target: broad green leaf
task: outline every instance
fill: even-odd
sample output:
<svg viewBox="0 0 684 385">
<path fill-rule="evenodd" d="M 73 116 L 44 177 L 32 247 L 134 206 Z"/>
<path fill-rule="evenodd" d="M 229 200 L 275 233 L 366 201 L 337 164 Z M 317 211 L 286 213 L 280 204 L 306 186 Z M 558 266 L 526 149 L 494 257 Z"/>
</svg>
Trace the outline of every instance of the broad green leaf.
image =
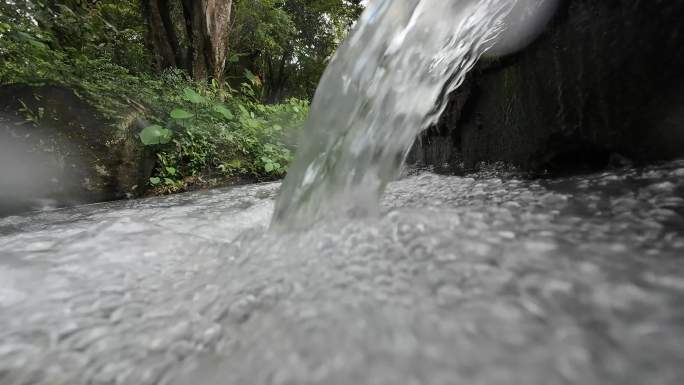
<svg viewBox="0 0 684 385">
<path fill-rule="evenodd" d="M 272 172 L 275 168 L 274 164 L 272 163 L 266 163 L 264 168 L 266 172 Z"/>
<path fill-rule="evenodd" d="M 160 140 L 159 138 L 160 144 L 166 144 L 170 142 L 172 137 L 172 131 L 168 129 L 163 129 L 161 133 Z"/>
<path fill-rule="evenodd" d="M 37 40 L 33 39 L 32 39 L 28 41 L 33 47 L 43 49 L 45 49 L 49 47 L 45 44 Z"/>
<path fill-rule="evenodd" d="M 183 92 L 184 94 L 184 99 L 192 103 L 197 104 L 206 102 L 206 98 L 205 98 L 192 89 L 188 88 L 184 88 Z"/>
<path fill-rule="evenodd" d="M 150 177 L 149 180 L 151 185 L 155 186 L 161 183 L 161 179 L 158 177 Z"/>
<path fill-rule="evenodd" d="M 162 127 L 158 125 L 152 125 L 143 129 L 139 134 L 141 141 L 146 145 L 165 144 L 169 142 L 171 138 L 171 131 Z"/>
<path fill-rule="evenodd" d="M 245 69 L 244 74 L 245 76 L 250 82 L 251 83 L 256 86 L 260 86 L 261 85 L 261 81 L 260 78 L 253 73 L 248 69 Z"/>
<path fill-rule="evenodd" d="M 170 116 L 174 119 L 178 120 L 182 120 L 191 118 L 194 116 L 191 112 L 181 109 L 175 109 L 170 112 Z"/>
<path fill-rule="evenodd" d="M 232 120 L 234 119 L 234 115 L 232 113 L 229 109 L 222 105 L 216 104 L 213 108 L 214 111 L 220 114 L 225 118 L 228 120 Z"/>
<path fill-rule="evenodd" d="M 173 167 L 167 167 L 165 168 L 168 174 L 171 175 L 175 175 L 176 173 L 176 169 Z"/>
<path fill-rule="evenodd" d="M 165 184 L 170 186 L 174 185 L 174 180 L 169 178 L 164 178 L 164 182 Z"/>
<path fill-rule="evenodd" d="M 262 162 L 267 163 L 272 163 L 272 160 L 269 158 L 264 156 L 262 157 L 261 158 Z"/>
<path fill-rule="evenodd" d="M 34 40 L 34 37 L 31 35 L 27 33 L 22 31 L 17 31 L 16 34 L 20 41 L 27 41 Z"/>
</svg>

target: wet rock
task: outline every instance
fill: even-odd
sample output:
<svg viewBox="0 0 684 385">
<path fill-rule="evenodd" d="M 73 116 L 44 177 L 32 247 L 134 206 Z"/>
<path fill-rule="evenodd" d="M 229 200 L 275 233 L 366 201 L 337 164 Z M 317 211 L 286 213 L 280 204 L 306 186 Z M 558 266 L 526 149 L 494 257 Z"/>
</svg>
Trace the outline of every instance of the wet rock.
<svg viewBox="0 0 684 385">
<path fill-rule="evenodd" d="M 473 169 L 481 162 L 506 161 L 528 170 L 564 173 L 628 166 L 634 161 L 643 162 L 672 159 L 684 156 L 684 70 L 684 24 L 684 3 L 665 0 L 649 1 L 626 0 L 608 1 L 569 0 L 563 2 L 544 34 L 524 51 L 506 57 L 482 62 L 462 88 L 455 93 L 440 124 L 426 132 L 416 144 L 409 160 L 447 170 Z"/>
</svg>

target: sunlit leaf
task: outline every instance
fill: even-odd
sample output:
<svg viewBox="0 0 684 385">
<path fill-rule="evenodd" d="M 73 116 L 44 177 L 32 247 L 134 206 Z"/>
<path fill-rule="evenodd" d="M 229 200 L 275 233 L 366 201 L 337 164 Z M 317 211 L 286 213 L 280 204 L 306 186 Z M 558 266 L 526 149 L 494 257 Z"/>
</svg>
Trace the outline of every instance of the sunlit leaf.
<svg viewBox="0 0 684 385">
<path fill-rule="evenodd" d="M 152 125 L 143 129 L 139 134 L 139 136 L 144 145 L 149 145 L 164 144 L 168 143 L 171 139 L 171 131 L 162 127 L 158 125 Z"/>
<path fill-rule="evenodd" d="M 181 109 L 175 109 L 170 112 L 170 116 L 174 119 L 178 120 L 182 120 L 191 118 L 194 116 L 191 112 Z"/>
<path fill-rule="evenodd" d="M 194 90 L 190 88 L 184 88 L 183 93 L 184 94 L 183 98 L 188 101 L 195 104 L 203 103 L 207 101 L 204 97 L 199 94 Z"/>
<path fill-rule="evenodd" d="M 257 76 L 252 72 L 248 69 L 245 69 L 244 73 L 246 78 L 253 84 L 251 85 L 259 86 L 261 85 L 261 81 L 259 77 Z"/>
<path fill-rule="evenodd" d="M 214 111 L 220 114 L 228 120 L 232 120 L 234 119 L 234 115 L 232 113 L 229 109 L 222 105 L 216 104 L 213 108 Z"/>
</svg>

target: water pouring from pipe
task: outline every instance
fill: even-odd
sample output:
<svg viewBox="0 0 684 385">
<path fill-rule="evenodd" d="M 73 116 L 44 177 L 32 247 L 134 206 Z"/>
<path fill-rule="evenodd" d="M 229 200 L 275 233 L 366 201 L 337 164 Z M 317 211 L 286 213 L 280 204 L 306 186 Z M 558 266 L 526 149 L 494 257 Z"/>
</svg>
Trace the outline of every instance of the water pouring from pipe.
<svg viewBox="0 0 684 385">
<path fill-rule="evenodd" d="M 498 43 L 497 38 L 507 25 L 529 14 L 530 9 L 548 9 L 540 6 L 556 1 L 524 0 L 525 7 L 508 0 L 467 0 L 453 1 L 431 0 L 378 0 L 370 4 L 354 30 L 332 59 L 319 84 L 305 129 L 300 139 L 298 154 L 283 185 L 273 218 L 274 226 L 306 226 L 326 216 L 363 216 L 376 214 L 379 199 L 387 183 L 395 178 L 417 134 L 437 121 L 447 102 L 447 96 L 463 82 L 468 72 L 487 49 L 496 46 L 500 53 L 506 53 L 528 42 L 534 28 L 522 33 L 514 28 L 509 40 Z"/>
</svg>

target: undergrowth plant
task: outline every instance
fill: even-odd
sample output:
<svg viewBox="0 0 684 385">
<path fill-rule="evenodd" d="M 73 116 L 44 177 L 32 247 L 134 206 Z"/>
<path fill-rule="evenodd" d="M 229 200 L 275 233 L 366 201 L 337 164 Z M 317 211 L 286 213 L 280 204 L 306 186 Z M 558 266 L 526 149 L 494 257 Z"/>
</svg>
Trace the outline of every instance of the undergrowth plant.
<svg viewBox="0 0 684 385">
<path fill-rule="evenodd" d="M 149 184 L 163 191 L 176 191 L 184 188 L 183 181 L 196 177 L 245 177 L 255 180 L 268 180 L 283 177 L 292 158 L 291 137 L 304 120 L 308 111 L 308 102 L 290 98 L 286 103 L 274 105 L 264 105 L 247 93 L 219 87 L 215 82 L 211 84 L 195 83 L 183 78 L 183 74 L 175 72 L 168 74 L 162 87 L 167 92 L 158 92 L 152 106 L 153 110 L 148 119 L 149 125 L 140 132 L 141 142 L 155 149 L 159 164 Z M 243 84 L 242 89 L 250 90 L 257 84 Z"/>
</svg>

